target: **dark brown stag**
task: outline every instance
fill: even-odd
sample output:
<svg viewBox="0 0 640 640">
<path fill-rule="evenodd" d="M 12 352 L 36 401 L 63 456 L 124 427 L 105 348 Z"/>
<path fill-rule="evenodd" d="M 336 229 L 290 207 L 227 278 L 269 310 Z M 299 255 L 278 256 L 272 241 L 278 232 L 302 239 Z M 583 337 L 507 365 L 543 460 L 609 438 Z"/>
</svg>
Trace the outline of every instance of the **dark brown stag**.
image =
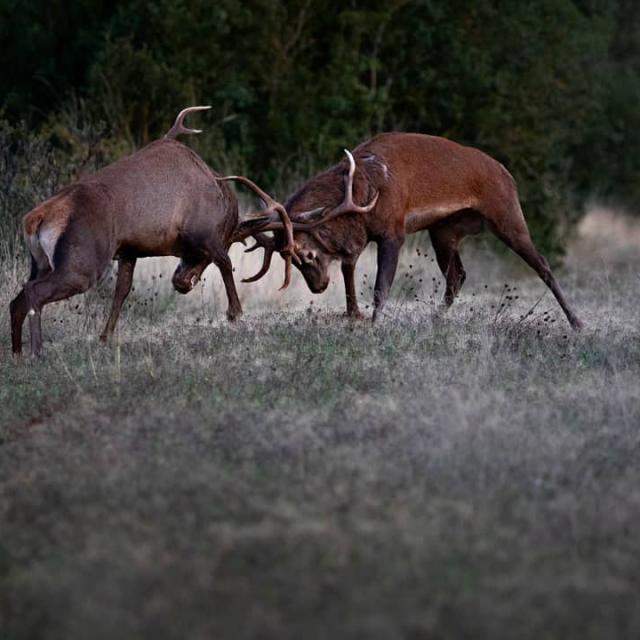
<svg viewBox="0 0 640 640">
<path fill-rule="evenodd" d="M 340 260 L 345 284 L 348 316 L 359 316 L 354 276 L 356 261 L 370 240 L 377 243 L 377 272 L 374 297 L 374 319 L 384 306 L 395 275 L 400 251 L 406 235 L 424 230 L 429 231 L 439 267 L 446 278 L 445 308 L 451 305 L 466 277 L 458 249 L 464 237 L 488 228 L 533 268 L 553 293 L 573 328 L 580 329 L 581 322 L 569 306 L 549 265 L 533 244 L 522 212 L 514 179 L 502 164 L 480 151 L 439 137 L 405 133 L 388 133 L 379 135 L 357 147 L 352 154 L 347 150 L 347 159 L 308 181 L 283 206 L 265 194 L 246 178 L 235 176 L 224 178 L 243 181 L 267 202 L 268 209 L 240 226 L 252 225 L 257 244 L 265 249 L 263 269 L 251 281 L 261 277 L 268 269 L 273 251 L 283 251 L 286 262 L 285 286 L 289 282 L 291 262 L 298 266 L 312 292 L 321 293 L 329 284 L 328 268 L 331 261 Z M 275 231 L 273 238 L 260 232 Z M 283 227 L 287 232 L 286 245 L 282 235 Z"/>
<path fill-rule="evenodd" d="M 23 221 L 24 233 L 31 255 L 31 274 L 29 280 L 10 305 L 13 351 L 20 354 L 22 347 L 22 328 L 26 315 L 30 316 L 31 352 L 37 355 L 41 349 L 41 311 L 46 304 L 84 292 L 96 285 L 114 258 L 118 260 L 118 275 L 111 313 L 100 339 L 105 342 L 113 334 L 122 305 L 130 290 L 136 261 L 139 257 L 171 255 L 182 258 L 171 280 L 179 293 L 189 292 L 212 261 L 221 271 L 229 303 L 228 316 L 231 321 L 242 313 L 234 282 L 231 263 L 227 253 L 238 224 L 237 200 L 227 185 L 217 182 L 216 176 L 194 151 L 173 139 L 180 134 L 200 133 L 183 125 L 185 115 L 210 107 L 191 107 L 181 111 L 168 134 L 130 156 L 122 159 L 68 186 L 27 214 Z"/>
</svg>

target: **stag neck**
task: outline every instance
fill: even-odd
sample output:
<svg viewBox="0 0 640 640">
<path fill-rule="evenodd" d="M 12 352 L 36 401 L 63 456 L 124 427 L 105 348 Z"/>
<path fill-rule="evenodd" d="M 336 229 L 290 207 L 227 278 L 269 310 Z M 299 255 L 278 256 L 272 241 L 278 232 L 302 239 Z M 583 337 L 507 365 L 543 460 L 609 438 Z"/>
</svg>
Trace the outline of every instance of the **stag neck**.
<svg viewBox="0 0 640 640">
<path fill-rule="evenodd" d="M 305 234 L 313 240 L 323 252 L 333 259 L 340 259 L 356 257 L 363 251 L 367 244 L 367 231 L 365 223 L 361 216 L 342 217 L 330 220 L 325 224 L 312 228 L 297 229 L 294 221 L 294 228 L 297 238 Z"/>
</svg>

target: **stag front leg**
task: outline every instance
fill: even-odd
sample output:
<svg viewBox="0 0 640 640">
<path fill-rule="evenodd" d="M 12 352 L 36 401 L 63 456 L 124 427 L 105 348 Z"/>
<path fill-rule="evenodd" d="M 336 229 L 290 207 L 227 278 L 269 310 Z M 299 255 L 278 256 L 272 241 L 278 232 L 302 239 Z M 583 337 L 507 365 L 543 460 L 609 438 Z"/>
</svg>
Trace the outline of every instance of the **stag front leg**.
<svg viewBox="0 0 640 640">
<path fill-rule="evenodd" d="M 374 293 L 374 305 L 373 322 L 378 316 L 382 311 L 388 297 L 390 289 L 394 279 L 398 262 L 400 250 L 404 241 L 403 237 L 398 238 L 386 238 L 378 242 L 377 259 L 377 272 Z"/>
<path fill-rule="evenodd" d="M 347 309 L 346 314 L 348 318 L 360 319 L 363 317 L 359 309 L 357 299 L 357 295 L 355 283 L 355 263 L 348 261 L 342 261 L 341 268 L 345 286 L 346 300 Z"/>
<path fill-rule="evenodd" d="M 233 322 L 239 318 L 243 313 L 241 304 L 237 292 L 234 281 L 232 264 L 227 254 L 225 253 L 214 258 L 214 262 L 221 272 L 228 300 L 228 305 L 227 316 L 228 320 Z"/>
<path fill-rule="evenodd" d="M 120 258 L 118 264 L 118 271 L 115 291 L 110 315 L 104 330 L 100 337 L 101 343 L 107 343 L 113 335 L 116 325 L 118 321 L 122 306 L 131 289 L 136 262 L 136 258 Z"/>
</svg>

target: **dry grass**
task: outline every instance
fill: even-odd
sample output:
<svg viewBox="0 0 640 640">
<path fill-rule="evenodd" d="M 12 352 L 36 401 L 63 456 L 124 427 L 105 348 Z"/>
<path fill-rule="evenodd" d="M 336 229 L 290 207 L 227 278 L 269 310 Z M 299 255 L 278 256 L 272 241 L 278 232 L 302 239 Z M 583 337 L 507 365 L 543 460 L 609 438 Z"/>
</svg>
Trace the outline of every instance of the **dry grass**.
<svg viewBox="0 0 640 640">
<path fill-rule="evenodd" d="M 7 267 L 0 295 L 3 308 L 0 338 L 0 638 L 7 638 L 464 638 L 634 638 L 640 633 L 638 528 L 640 524 L 640 349 L 637 302 L 640 291 L 638 253 L 621 254 L 611 237 L 594 252 L 587 236 L 574 249 L 560 280 L 589 327 L 581 334 L 572 334 L 544 287 L 513 259 L 497 260 L 479 243 L 463 256 L 470 276 L 463 295 L 443 320 L 432 313 L 443 291 L 431 258 L 407 249 L 386 319 L 378 325 L 343 321 L 342 285 L 337 281 L 326 296 L 314 299 L 298 281 L 287 294 L 274 294 L 282 276 L 279 264 L 263 287 L 242 285 L 246 317 L 237 327 L 226 324 L 218 274 L 209 270 L 204 285 L 184 299 L 169 291 L 170 265 L 151 261 L 142 268 L 115 347 L 99 348 L 95 338 L 106 313 L 98 293 L 52 307 L 45 315 L 45 357 L 38 361 L 10 358 L 6 304 L 22 275 Z M 370 300 L 367 283 L 375 277 L 370 257 L 358 271 L 363 304 Z M 244 275 L 256 267 L 235 257 Z"/>
</svg>

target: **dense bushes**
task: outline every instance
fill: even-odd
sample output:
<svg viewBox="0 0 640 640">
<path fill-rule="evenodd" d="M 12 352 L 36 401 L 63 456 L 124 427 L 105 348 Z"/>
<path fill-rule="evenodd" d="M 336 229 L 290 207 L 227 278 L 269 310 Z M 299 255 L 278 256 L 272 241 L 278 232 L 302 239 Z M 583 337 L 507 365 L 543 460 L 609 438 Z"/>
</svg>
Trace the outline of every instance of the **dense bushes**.
<svg viewBox="0 0 640 640">
<path fill-rule="evenodd" d="M 109 123 L 104 157 L 144 143 L 163 132 L 176 111 L 185 104 L 210 103 L 215 109 L 207 118 L 206 134 L 195 143 L 208 161 L 220 167 L 249 172 L 268 186 L 283 186 L 292 174 L 304 175 L 338 158 L 341 147 L 352 146 L 376 131 L 393 129 L 416 130 L 443 135 L 480 147 L 505 162 L 517 178 L 534 234 L 548 252 L 560 249 L 563 234 L 579 214 L 582 201 L 590 195 L 615 196 L 633 207 L 640 203 L 639 171 L 640 141 L 629 133 L 639 126 L 640 54 L 638 19 L 630 1 L 542 0 L 530 4 L 506 0 L 454 1 L 404 0 L 334 3 L 325 0 L 169 1 L 127 0 L 114 6 L 93 0 L 72 3 L 27 1 L 0 1 L 0 35 L 6 54 L 0 62 L 0 89 L 7 119 L 25 118 L 32 128 L 41 129 L 54 146 L 69 147 L 58 112 L 69 111 L 70 95 L 85 99 L 81 111 L 92 121 Z"/>
<path fill-rule="evenodd" d="M 104 127 L 82 119 L 80 112 L 82 105 L 69 105 L 74 107 L 58 114 L 58 125 L 46 132 L 35 133 L 22 122 L 12 125 L 5 120 L 0 120 L 0 255 L 13 254 L 17 244 L 21 242 L 19 220 L 23 214 L 54 193 L 65 184 L 87 172 L 93 171 L 105 161 L 101 138 Z"/>
</svg>

